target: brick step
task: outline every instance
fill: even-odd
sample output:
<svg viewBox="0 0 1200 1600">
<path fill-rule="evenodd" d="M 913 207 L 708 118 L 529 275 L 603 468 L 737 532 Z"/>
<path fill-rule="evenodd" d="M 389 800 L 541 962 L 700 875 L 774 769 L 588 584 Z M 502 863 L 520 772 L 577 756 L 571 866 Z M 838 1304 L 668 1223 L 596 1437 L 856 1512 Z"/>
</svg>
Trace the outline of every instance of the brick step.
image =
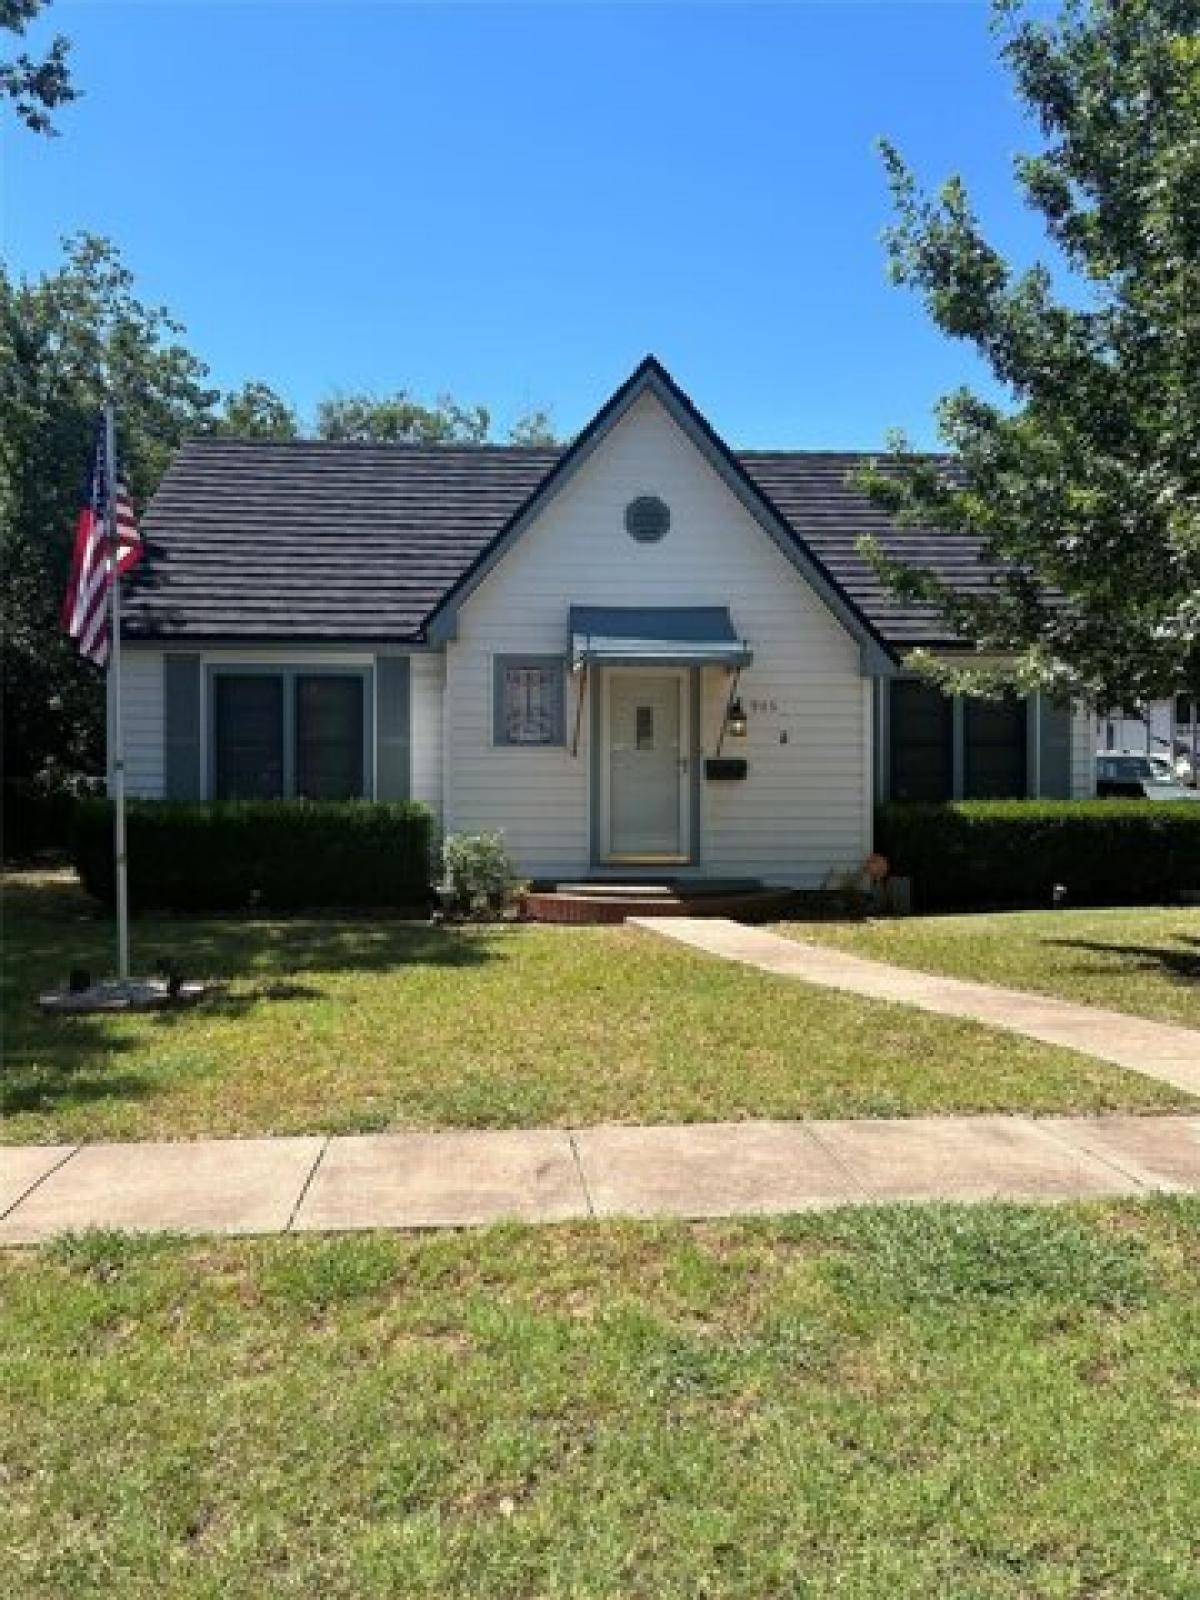
<svg viewBox="0 0 1200 1600">
<path fill-rule="evenodd" d="M 722 891 L 702 890 L 690 893 L 683 886 L 664 892 L 661 885 L 656 893 L 578 893 L 563 889 L 529 891 L 524 898 L 524 914 L 536 922 L 566 924 L 617 924 L 632 916 L 693 917 L 727 917 L 746 921 L 771 920 L 785 914 L 797 901 L 794 890 L 776 888 Z"/>
</svg>

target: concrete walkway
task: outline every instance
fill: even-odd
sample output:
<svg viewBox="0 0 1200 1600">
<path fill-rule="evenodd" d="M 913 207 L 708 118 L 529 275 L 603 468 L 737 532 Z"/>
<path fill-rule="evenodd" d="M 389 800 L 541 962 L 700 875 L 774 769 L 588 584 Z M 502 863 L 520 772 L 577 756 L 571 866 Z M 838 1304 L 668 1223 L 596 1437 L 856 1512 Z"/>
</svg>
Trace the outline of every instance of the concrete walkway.
<svg viewBox="0 0 1200 1600">
<path fill-rule="evenodd" d="M 684 1218 L 746 1216 L 905 1200 L 1060 1200 L 1169 1191 L 1200 1192 L 1200 1116 L 1049 1118 L 983 1116 L 877 1120 L 601 1127 L 579 1130 L 416 1132 L 359 1136 L 255 1138 L 193 1142 L 0 1147 L 0 1245 L 30 1244 L 85 1227 L 240 1234 L 475 1226 L 510 1219 L 538 1222 L 607 1217 Z"/>
<path fill-rule="evenodd" d="M 701 951 L 805 982 L 974 1021 L 1087 1054 L 1200 1096 L 1200 1031 L 1032 993 L 926 973 L 856 956 L 832 947 L 793 939 L 722 918 L 629 918 L 633 924 Z"/>
</svg>

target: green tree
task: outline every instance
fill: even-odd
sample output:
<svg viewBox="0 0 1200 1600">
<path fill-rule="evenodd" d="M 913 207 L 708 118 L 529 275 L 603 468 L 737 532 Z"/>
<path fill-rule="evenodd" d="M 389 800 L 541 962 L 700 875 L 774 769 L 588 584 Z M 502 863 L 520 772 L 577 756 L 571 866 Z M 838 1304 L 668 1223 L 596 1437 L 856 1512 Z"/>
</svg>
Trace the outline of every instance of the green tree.
<svg viewBox="0 0 1200 1600">
<path fill-rule="evenodd" d="M 555 431 L 550 413 L 542 409 L 533 409 L 518 416 L 509 429 L 508 438 L 510 442 L 517 445 L 541 447 L 555 447 L 561 443 Z"/>
<path fill-rule="evenodd" d="M 439 444 L 484 442 L 488 437 L 491 419 L 489 411 L 483 406 L 461 407 L 450 395 L 439 396 L 433 407 L 420 404 L 405 389 L 388 396 L 375 396 L 364 392 L 338 393 L 320 402 L 317 415 L 317 435 L 324 440 L 343 442 Z"/>
<path fill-rule="evenodd" d="M 269 385 L 260 381 L 249 381 L 240 388 L 227 394 L 215 426 L 217 432 L 230 436 L 251 439 L 291 440 L 299 437 L 300 429 L 296 413 Z"/>
<path fill-rule="evenodd" d="M 0 97 L 10 101 L 18 117 L 32 130 L 52 135 L 56 132 L 49 114 L 58 107 L 79 97 L 72 83 L 68 64 L 69 44 L 63 35 L 55 35 L 44 55 L 39 58 L 23 51 L 14 57 L 0 61 Z M 29 24 L 47 4 L 49 0 L 0 0 L 0 29 L 23 38 Z"/>
<path fill-rule="evenodd" d="M 1012 664 L 1001 672 L 927 670 L 964 688 L 1003 681 L 1076 693 L 1100 704 L 1134 703 L 1200 684 L 1200 16 L 1196 0 L 1069 0 L 1054 20 L 1038 19 L 1021 0 L 1001 0 L 993 16 L 1002 57 L 1043 135 L 1042 149 L 1016 159 L 1016 180 L 1056 251 L 1062 287 L 1043 263 L 1018 272 L 988 240 L 961 181 L 952 177 L 934 198 L 923 192 L 896 149 L 883 146 L 897 216 L 887 238 L 892 276 L 920 293 L 935 325 L 974 346 L 1011 397 L 1001 406 L 963 388 L 938 403 L 938 428 L 952 455 L 952 469 L 904 453 L 867 476 L 872 494 L 907 520 L 981 537 L 985 557 L 1007 573 L 984 597 L 970 597 L 925 571 L 889 562 L 877 547 L 866 546 L 889 585 L 903 594 L 932 601 L 962 634 Z"/>
<path fill-rule="evenodd" d="M 65 260 L 57 270 L 34 282 L 18 281 L 0 268 L 0 558 L 4 573 L 2 605 L 4 697 L 4 771 L 9 779 L 103 770 L 103 676 L 78 658 L 58 622 L 86 468 L 94 445 L 97 418 L 109 385 L 118 410 L 118 450 L 136 507 L 143 507 L 182 436 L 209 428 L 219 392 L 208 386 L 206 366 L 181 343 L 182 328 L 165 310 L 144 305 L 134 293 L 132 276 L 111 242 L 83 234 L 67 241 Z"/>
</svg>

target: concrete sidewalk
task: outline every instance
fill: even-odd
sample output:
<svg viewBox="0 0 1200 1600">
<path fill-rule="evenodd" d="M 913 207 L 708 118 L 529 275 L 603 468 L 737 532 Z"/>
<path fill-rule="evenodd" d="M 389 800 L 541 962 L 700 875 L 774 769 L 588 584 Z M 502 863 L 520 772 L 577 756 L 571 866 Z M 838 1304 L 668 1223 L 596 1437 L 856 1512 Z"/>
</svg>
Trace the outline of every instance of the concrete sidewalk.
<svg viewBox="0 0 1200 1600">
<path fill-rule="evenodd" d="M 722 918 L 629 918 L 636 926 L 707 953 L 785 977 L 1008 1030 L 1053 1045 L 1069 1048 L 1200 1096 L 1200 1031 L 1029 992 L 926 973 L 856 956 L 832 947 L 786 937 Z"/>
<path fill-rule="evenodd" d="M 60 1232 L 90 1227 L 237 1234 L 474 1226 L 510 1219 L 535 1222 L 607 1217 L 678 1218 L 736 1217 L 903 1200 L 1060 1200 L 1164 1191 L 1200 1192 L 1200 1116 L 1049 1118 L 982 1116 L 859 1121 L 781 1122 L 446 1132 L 43 1147 L 0 1146 L 0 1246 L 42 1242 Z"/>
</svg>

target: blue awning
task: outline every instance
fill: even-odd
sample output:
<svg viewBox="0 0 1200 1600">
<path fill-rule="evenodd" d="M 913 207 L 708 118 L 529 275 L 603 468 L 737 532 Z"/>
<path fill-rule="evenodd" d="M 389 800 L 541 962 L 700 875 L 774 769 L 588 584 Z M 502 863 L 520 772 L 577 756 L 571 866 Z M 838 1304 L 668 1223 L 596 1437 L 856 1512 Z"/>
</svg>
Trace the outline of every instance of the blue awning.
<svg viewBox="0 0 1200 1600">
<path fill-rule="evenodd" d="M 610 607 L 574 606 L 570 608 L 571 662 L 573 670 L 587 663 L 685 666 L 714 664 L 737 667 L 749 664 L 753 655 L 746 642 L 738 637 L 727 607 Z"/>
</svg>

